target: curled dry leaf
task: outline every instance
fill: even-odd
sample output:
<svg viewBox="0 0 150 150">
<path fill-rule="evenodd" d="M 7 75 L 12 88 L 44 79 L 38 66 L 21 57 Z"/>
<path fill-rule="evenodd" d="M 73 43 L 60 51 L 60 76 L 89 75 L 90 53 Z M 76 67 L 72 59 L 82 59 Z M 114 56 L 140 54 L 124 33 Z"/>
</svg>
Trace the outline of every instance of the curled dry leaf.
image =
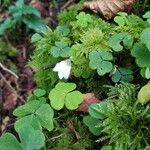
<svg viewBox="0 0 150 150">
<path fill-rule="evenodd" d="M 88 93 L 84 95 L 84 98 L 83 102 L 82 102 L 77 110 L 78 111 L 84 112 L 88 112 L 88 109 L 91 104 L 95 103 L 99 103 L 100 102 L 96 97 L 94 93 Z"/>
<path fill-rule="evenodd" d="M 107 20 L 112 19 L 112 17 L 113 17 L 119 12 L 126 11 L 126 12 L 130 11 L 135 1 L 136 0 L 92 0 L 94 1 L 86 2 L 84 3 L 82 7 L 82 9 L 89 9 L 96 13 L 99 13 L 103 15 Z"/>
</svg>

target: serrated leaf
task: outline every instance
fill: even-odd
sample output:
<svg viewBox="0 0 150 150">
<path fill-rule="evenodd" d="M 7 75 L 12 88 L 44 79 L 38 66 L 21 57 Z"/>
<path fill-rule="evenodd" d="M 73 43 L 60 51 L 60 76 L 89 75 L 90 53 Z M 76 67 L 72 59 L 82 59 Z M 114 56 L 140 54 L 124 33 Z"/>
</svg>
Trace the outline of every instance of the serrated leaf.
<svg viewBox="0 0 150 150">
<path fill-rule="evenodd" d="M 72 92 L 67 94 L 65 102 L 66 107 L 70 110 L 72 110 L 77 109 L 79 105 L 83 100 L 83 94 L 78 91 L 74 91 Z"/>
<path fill-rule="evenodd" d="M 133 74 L 132 70 L 125 68 L 119 67 L 118 69 L 117 67 L 115 71 L 112 75 L 112 81 L 116 83 L 122 81 L 127 82 L 131 82 L 133 79 Z"/>
<path fill-rule="evenodd" d="M 108 41 L 110 47 L 115 51 L 118 52 L 123 50 L 123 46 L 127 49 L 130 49 L 132 47 L 133 43 L 133 39 L 128 33 L 124 32 L 122 33 L 115 34 L 109 39 L 109 43 Z M 121 42 L 123 42 L 123 45 L 122 47 Z"/>
<path fill-rule="evenodd" d="M 50 51 L 53 56 L 56 57 L 69 57 L 70 55 L 71 48 L 68 46 L 68 44 L 61 42 L 55 42 L 55 46 L 52 46 Z"/>
<path fill-rule="evenodd" d="M 99 119 L 104 119 L 106 115 L 107 111 L 107 102 L 101 102 L 97 104 L 91 104 L 88 110 L 89 114 L 94 118 Z"/>
<path fill-rule="evenodd" d="M 7 133 L 3 134 L 0 138 L 0 150 L 23 150 L 23 147 L 22 149 L 21 145 L 17 140 L 15 136 L 9 133 Z"/>
<path fill-rule="evenodd" d="M 92 131 L 92 134 L 96 135 L 94 136 L 99 136 L 101 134 L 102 130 L 102 128 L 101 127 L 97 127 L 97 125 L 101 123 L 101 121 L 97 119 L 90 116 L 87 116 L 83 118 L 83 121 L 86 126 L 88 126 L 88 127 L 90 131 L 91 133 Z"/>
<path fill-rule="evenodd" d="M 45 95 L 46 93 L 46 91 L 42 89 L 37 89 L 33 91 L 33 94 L 38 97 L 41 97 Z"/>
<path fill-rule="evenodd" d="M 49 104 L 43 104 L 36 112 L 36 114 L 39 119 L 41 126 L 42 126 L 50 131 L 52 131 L 54 127 L 53 122 L 53 118 L 54 114 L 53 110 L 50 106 Z"/>
<path fill-rule="evenodd" d="M 20 128 L 19 132 L 19 136 L 22 144 L 25 149 L 28 150 L 33 150 L 42 148 L 44 145 L 45 138 L 43 132 L 39 130 L 35 130 L 32 126 L 26 125 L 24 127 Z"/>
<path fill-rule="evenodd" d="M 150 51 L 150 28 L 147 28 L 143 30 L 140 36 L 141 41 L 145 44 L 149 51 Z"/>
<path fill-rule="evenodd" d="M 131 50 L 132 57 L 133 55 L 136 59 L 136 62 L 139 67 L 149 67 L 150 65 L 150 58 L 149 60 L 150 56 L 150 52 L 146 47 L 146 46 L 140 43 L 136 43 L 133 47 L 132 52 Z"/>
<path fill-rule="evenodd" d="M 98 51 L 93 51 L 89 54 L 89 58 L 90 60 L 89 65 L 91 69 L 97 69 L 98 74 L 101 76 L 107 73 L 111 72 L 111 71 L 113 68 L 113 66 L 111 62 L 109 61 L 113 59 L 113 57 L 111 53 L 105 50 L 96 50 Z"/>
</svg>

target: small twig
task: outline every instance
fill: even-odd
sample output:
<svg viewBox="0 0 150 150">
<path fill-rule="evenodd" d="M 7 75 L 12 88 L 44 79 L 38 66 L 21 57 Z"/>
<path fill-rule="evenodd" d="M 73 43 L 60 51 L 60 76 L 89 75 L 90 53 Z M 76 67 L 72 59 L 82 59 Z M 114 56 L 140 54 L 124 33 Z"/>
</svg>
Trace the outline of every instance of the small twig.
<svg viewBox="0 0 150 150">
<path fill-rule="evenodd" d="M 14 93 L 15 91 L 15 93 L 19 99 L 23 102 L 25 102 L 25 101 L 22 97 L 18 95 L 17 91 L 9 84 L 5 78 L 1 73 L 0 71 L 0 76 L 2 79 L 8 86 Z"/>
<path fill-rule="evenodd" d="M 68 7 L 73 3 L 74 3 L 75 0 L 69 0 L 61 7 L 61 11 L 62 10 Z"/>
<path fill-rule="evenodd" d="M 18 79 L 19 78 L 14 72 L 7 68 L 1 63 L 0 62 L 0 67 L 5 71 L 9 73 L 14 76 L 14 77 Z"/>
<path fill-rule="evenodd" d="M 55 136 L 46 140 L 47 141 L 45 142 L 52 141 L 59 138 L 63 136 L 65 134 L 61 134 L 57 136 Z"/>
</svg>

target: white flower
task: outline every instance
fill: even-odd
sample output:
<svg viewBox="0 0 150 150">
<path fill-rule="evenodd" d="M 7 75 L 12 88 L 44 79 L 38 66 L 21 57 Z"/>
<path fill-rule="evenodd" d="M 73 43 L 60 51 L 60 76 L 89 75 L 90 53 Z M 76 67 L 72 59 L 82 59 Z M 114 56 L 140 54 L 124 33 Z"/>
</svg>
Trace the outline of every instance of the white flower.
<svg viewBox="0 0 150 150">
<path fill-rule="evenodd" d="M 71 69 L 71 60 L 69 59 L 65 59 L 67 60 L 64 60 L 56 64 L 56 65 L 53 69 L 54 72 L 58 72 L 59 79 L 64 79 L 62 78 L 67 79 L 68 79 L 70 75 Z"/>
</svg>

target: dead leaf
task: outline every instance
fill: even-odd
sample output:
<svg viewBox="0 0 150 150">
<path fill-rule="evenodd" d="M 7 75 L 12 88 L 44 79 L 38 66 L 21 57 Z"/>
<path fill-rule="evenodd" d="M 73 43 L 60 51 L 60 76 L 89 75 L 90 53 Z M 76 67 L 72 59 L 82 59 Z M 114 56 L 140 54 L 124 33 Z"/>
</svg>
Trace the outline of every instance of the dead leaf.
<svg viewBox="0 0 150 150">
<path fill-rule="evenodd" d="M 9 123 L 10 119 L 7 115 L 2 121 L 1 130 L 2 134 L 4 132 L 6 128 Z"/>
<path fill-rule="evenodd" d="M 111 19 L 119 12 L 126 11 L 126 12 L 130 11 L 132 7 L 135 2 L 135 0 L 94 0 L 90 2 L 85 2 L 82 7 L 82 9 L 89 9 L 96 13 L 99 13 L 103 15 L 107 20 Z"/>
<path fill-rule="evenodd" d="M 78 141 L 80 138 L 81 138 L 79 132 L 76 131 L 74 127 L 73 122 L 69 120 L 67 120 L 67 126 L 70 131 L 74 133 Z"/>
<path fill-rule="evenodd" d="M 100 102 L 96 97 L 94 93 L 88 93 L 84 95 L 84 99 L 83 102 L 82 102 L 77 110 L 78 111 L 84 112 L 88 112 L 88 110 L 89 106 L 93 103 L 99 103 Z"/>
</svg>

